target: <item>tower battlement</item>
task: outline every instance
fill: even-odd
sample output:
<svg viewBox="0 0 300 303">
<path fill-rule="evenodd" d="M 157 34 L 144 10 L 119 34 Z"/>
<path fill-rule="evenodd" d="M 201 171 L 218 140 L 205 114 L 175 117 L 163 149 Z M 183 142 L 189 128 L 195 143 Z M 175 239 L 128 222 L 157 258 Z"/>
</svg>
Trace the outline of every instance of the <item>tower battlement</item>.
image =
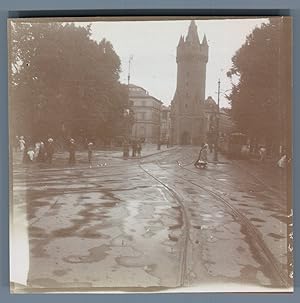
<svg viewBox="0 0 300 303">
<path fill-rule="evenodd" d="M 197 60 L 202 60 L 207 63 L 208 61 L 208 46 L 207 39 L 205 33 L 201 44 L 200 42 L 197 29 L 197 26 L 194 20 L 190 24 L 188 33 L 186 37 L 182 36 L 180 37 L 179 42 L 177 48 L 177 55 L 176 59 L 177 63 L 188 58 L 192 57 L 196 59 Z"/>
</svg>

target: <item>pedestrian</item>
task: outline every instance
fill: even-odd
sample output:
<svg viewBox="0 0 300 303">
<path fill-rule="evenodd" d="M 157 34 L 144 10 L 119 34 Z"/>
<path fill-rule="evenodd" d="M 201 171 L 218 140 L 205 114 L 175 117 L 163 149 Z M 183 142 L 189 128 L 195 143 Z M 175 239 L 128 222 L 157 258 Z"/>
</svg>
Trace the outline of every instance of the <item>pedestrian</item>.
<svg viewBox="0 0 300 303">
<path fill-rule="evenodd" d="M 37 159 L 39 154 L 40 148 L 40 142 L 36 142 L 35 144 L 34 153 L 34 159 Z"/>
<path fill-rule="evenodd" d="M 17 152 L 19 148 L 19 139 L 20 141 L 19 136 L 16 136 L 15 139 L 13 146 L 14 144 L 14 151 Z"/>
<path fill-rule="evenodd" d="M 142 157 L 141 156 L 142 145 L 140 139 L 137 143 L 137 149 L 136 147 L 138 157 Z"/>
<path fill-rule="evenodd" d="M 28 163 L 32 163 L 34 159 L 35 153 L 34 149 L 31 145 L 28 149 L 27 153 L 27 157 Z"/>
<path fill-rule="evenodd" d="M 93 148 L 93 144 L 94 143 L 90 142 L 88 144 L 88 162 L 91 163 L 92 159 Z"/>
<path fill-rule="evenodd" d="M 279 160 L 277 163 L 278 167 L 283 168 L 287 167 L 286 166 L 287 161 L 287 157 L 285 153 Z"/>
<path fill-rule="evenodd" d="M 160 150 L 161 149 L 161 145 L 162 143 L 160 139 L 158 139 L 157 150 Z"/>
<path fill-rule="evenodd" d="M 40 162 L 45 162 L 46 156 L 46 150 L 45 145 L 43 141 L 41 141 L 40 144 L 39 151 L 37 157 L 37 161 Z"/>
<path fill-rule="evenodd" d="M 55 141 L 51 138 L 49 138 L 48 141 L 48 143 L 46 147 L 46 159 L 49 164 L 52 164 L 53 157 L 54 151 L 54 146 L 53 141 Z"/>
<path fill-rule="evenodd" d="M 244 158 L 248 158 L 250 153 L 250 145 L 243 145 L 241 149 L 241 154 L 243 157 Z"/>
<path fill-rule="evenodd" d="M 208 146 L 208 144 L 204 143 L 201 146 L 201 148 L 197 159 L 194 164 L 195 167 L 197 167 L 199 163 L 199 161 L 204 162 L 202 163 L 207 163 Z"/>
<path fill-rule="evenodd" d="M 265 161 L 266 155 L 266 147 L 265 146 L 261 146 L 259 149 L 260 158 L 260 162 L 261 160 L 262 162 Z"/>
<path fill-rule="evenodd" d="M 75 164 L 76 160 L 75 159 L 75 154 L 76 148 L 75 141 L 72 137 L 70 140 L 69 147 L 69 164 L 73 164 L 71 165 Z"/>
<path fill-rule="evenodd" d="M 123 143 L 123 157 L 124 159 L 128 159 L 129 155 L 129 142 L 125 139 Z"/>
<path fill-rule="evenodd" d="M 24 145 L 24 148 L 22 152 L 23 152 L 23 157 L 22 162 L 24 163 L 28 163 L 29 162 L 29 158 L 27 153 L 28 151 L 28 149 L 26 145 Z"/>
<path fill-rule="evenodd" d="M 20 136 L 19 143 L 19 149 L 22 153 L 24 151 L 26 143 L 24 139 L 24 136 Z"/>
<path fill-rule="evenodd" d="M 132 157 L 135 157 L 136 155 L 137 148 L 137 144 L 136 140 L 132 140 Z"/>
</svg>

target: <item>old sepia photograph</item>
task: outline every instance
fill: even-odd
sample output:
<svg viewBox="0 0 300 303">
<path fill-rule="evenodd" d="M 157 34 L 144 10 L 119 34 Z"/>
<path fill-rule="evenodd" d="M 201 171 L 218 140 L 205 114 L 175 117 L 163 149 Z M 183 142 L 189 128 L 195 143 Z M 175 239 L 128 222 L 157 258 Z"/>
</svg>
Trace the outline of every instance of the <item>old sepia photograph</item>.
<svg viewBox="0 0 300 303">
<path fill-rule="evenodd" d="M 21 18 L 8 20 L 8 58 L 10 185 L 10 288 L 12 293 L 66 293 L 249 292 L 293 292 L 292 131 L 292 21 L 290 17 L 170 17 Z"/>
</svg>

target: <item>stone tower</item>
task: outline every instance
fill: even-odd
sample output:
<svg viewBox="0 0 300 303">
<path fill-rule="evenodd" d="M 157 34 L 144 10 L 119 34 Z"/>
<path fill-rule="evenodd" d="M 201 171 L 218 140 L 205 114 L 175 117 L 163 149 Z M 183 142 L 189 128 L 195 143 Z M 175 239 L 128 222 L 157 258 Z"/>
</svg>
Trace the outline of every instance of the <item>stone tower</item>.
<svg viewBox="0 0 300 303">
<path fill-rule="evenodd" d="M 177 49 L 177 55 L 176 59 L 177 63 L 177 85 L 174 97 L 172 101 L 171 110 L 171 139 L 173 144 L 182 144 L 180 145 L 192 144 L 196 145 L 205 141 L 206 131 L 204 109 L 206 74 L 206 65 L 208 61 L 208 46 L 205 34 L 201 44 L 200 43 L 197 30 L 197 26 L 194 20 L 190 23 L 186 39 L 181 35 Z"/>
</svg>

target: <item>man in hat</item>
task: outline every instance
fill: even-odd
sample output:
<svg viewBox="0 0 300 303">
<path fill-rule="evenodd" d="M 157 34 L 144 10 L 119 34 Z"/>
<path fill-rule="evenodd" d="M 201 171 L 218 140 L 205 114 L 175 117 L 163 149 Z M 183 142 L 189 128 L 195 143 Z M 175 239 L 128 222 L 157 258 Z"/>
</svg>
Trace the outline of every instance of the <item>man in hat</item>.
<svg viewBox="0 0 300 303">
<path fill-rule="evenodd" d="M 26 143 L 25 144 L 24 136 L 20 136 L 19 141 L 19 150 L 22 152 L 24 152 Z"/>
<path fill-rule="evenodd" d="M 48 141 L 48 143 L 46 147 L 46 158 L 49 164 L 52 164 L 52 162 L 54 151 L 53 139 L 51 138 L 49 138 Z"/>
<path fill-rule="evenodd" d="M 88 162 L 91 163 L 92 158 L 93 144 L 94 143 L 90 142 L 88 144 Z"/>
<path fill-rule="evenodd" d="M 73 164 L 71 165 L 75 164 L 76 160 L 75 162 L 75 153 L 76 149 L 75 140 L 72 138 L 71 137 L 69 144 L 69 164 Z"/>
</svg>

